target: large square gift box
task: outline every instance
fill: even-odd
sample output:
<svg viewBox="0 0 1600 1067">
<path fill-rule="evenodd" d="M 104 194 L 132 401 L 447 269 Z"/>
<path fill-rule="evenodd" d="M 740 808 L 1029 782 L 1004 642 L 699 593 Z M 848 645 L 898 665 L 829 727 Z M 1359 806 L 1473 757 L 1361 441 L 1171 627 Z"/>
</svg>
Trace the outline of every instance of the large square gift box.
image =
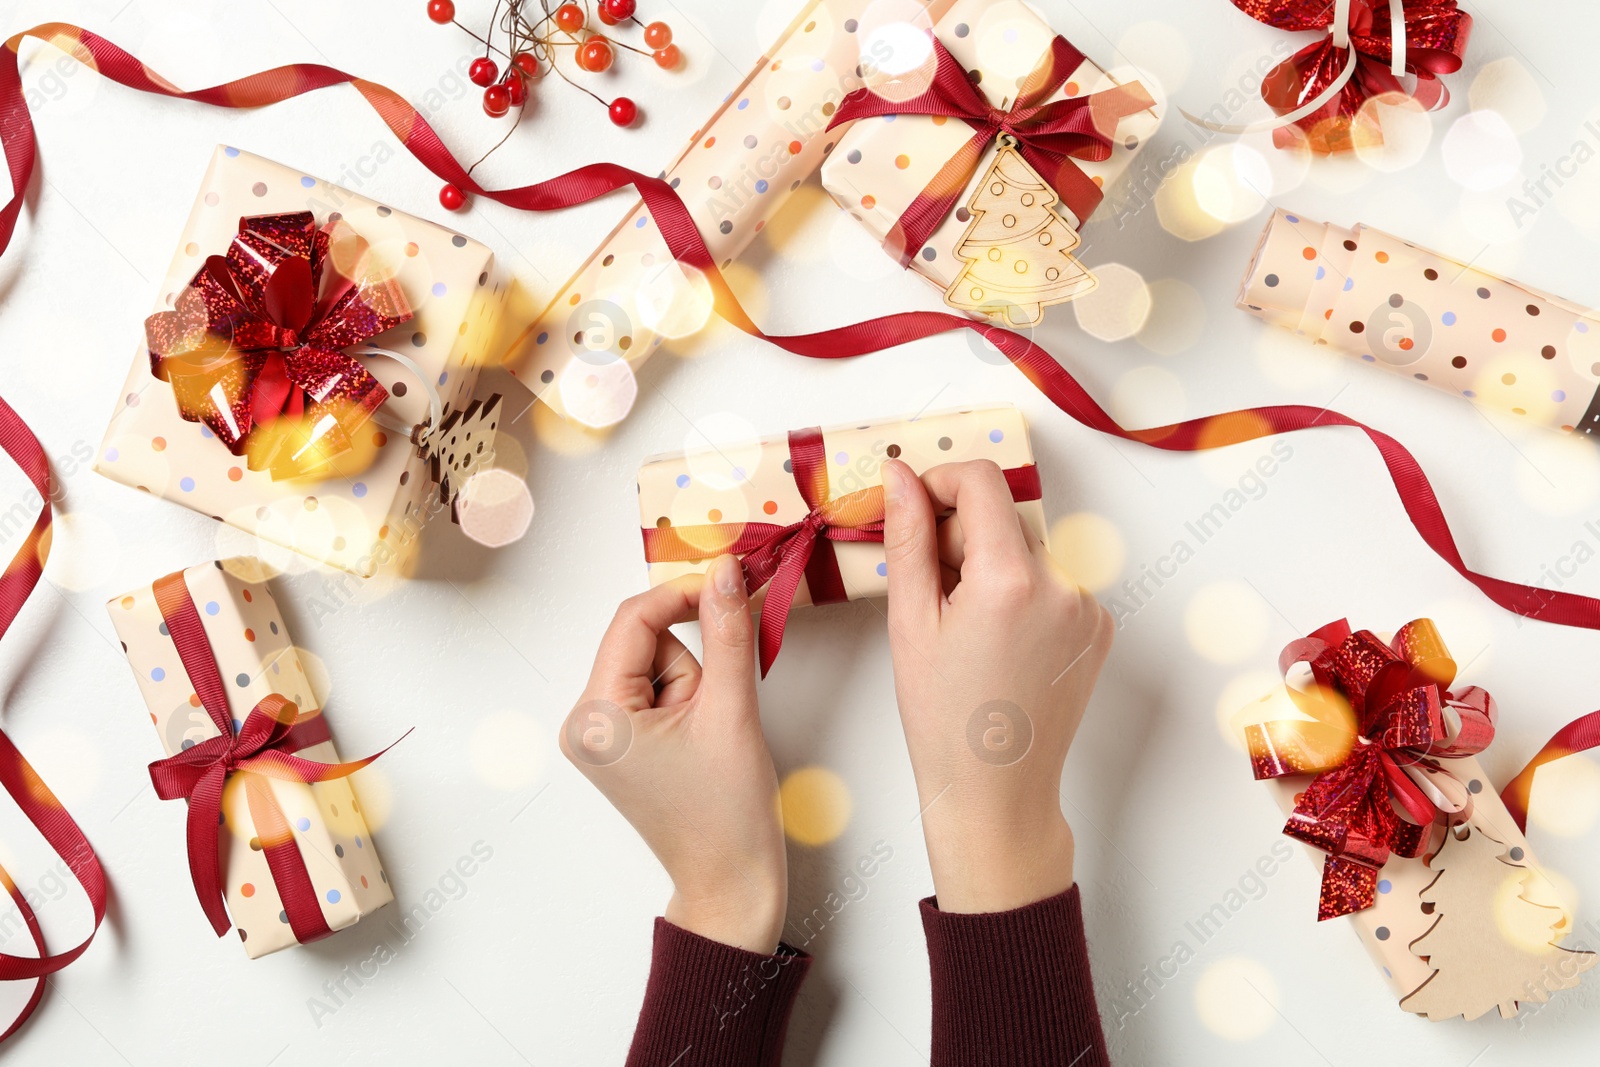
<svg viewBox="0 0 1600 1067">
<path fill-rule="evenodd" d="M 856 119 L 821 166 L 821 182 L 837 202 L 884 244 L 886 250 L 946 293 L 946 301 L 958 310 L 1000 318 L 1017 327 L 1037 321 L 1044 305 L 1072 298 L 1093 287 L 1092 277 L 1067 255 L 1078 243 L 1077 234 L 1158 128 L 1164 109 L 1138 81 L 1119 81 L 1063 39 L 1021 0 L 955 0 L 934 24 L 935 52 L 907 71 L 907 59 L 863 56 L 864 64 L 877 57 L 881 68 L 864 76 L 884 113 Z M 1094 130 L 1098 146 L 1056 132 L 1008 148 L 961 117 L 895 108 L 930 92 L 937 75 L 941 47 L 967 75 L 969 97 L 945 90 L 943 98 L 997 109 L 1059 107 L 1070 99 Z M 921 45 L 897 40 L 896 54 Z"/>
<path fill-rule="evenodd" d="M 1004 471 L 1023 523 L 1043 543 L 1048 531 L 1025 419 L 1015 406 L 998 405 L 917 416 L 907 420 L 799 430 L 646 459 L 637 476 L 642 533 L 651 586 L 704 570 L 724 552 L 741 556 L 751 594 L 762 598 L 762 669 L 770 668 L 790 604 L 831 603 L 886 594 L 888 585 L 882 534 L 882 463 L 897 458 L 919 473 L 943 463 L 989 458 Z M 795 581 L 783 583 L 784 571 L 791 570 Z"/>
<path fill-rule="evenodd" d="M 508 281 L 490 249 L 476 241 L 296 170 L 230 147 L 219 147 L 212 157 L 105 436 L 95 469 L 108 477 L 181 504 L 330 565 L 368 577 L 406 548 L 436 505 L 452 504 L 470 469 L 488 458 L 500 401 L 473 398 L 481 369 L 499 354 L 499 331 Z M 464 451 L 459 440 L 470 429 L 475 440 Z"/>
<path fill-rule="evenodd" d="M 223 735 L 199 695 L 206 687 L 188 672 L 174 630 L 175 609 L 190 604 L 220 678 L 234 738 L 243 738 L 252 708 L 288 705 L 293 717 L 292 741 L 312 740 L 303 747 L 281 746 L 295 756 L 322 764 L 339 764 L 339 757 L 327 733 L 318 700 L 257 560 L 240 558 L 201 564 L 111 599 L 106 605 L 166 756 L 173 758 Z M 309 939 L 348 927 L 394 899 L 356 795 L 346 776 L 309 784 L 235 772 L 223 784 L 219 837 L 220 873 L 227 911 L 250 957 L 258 957 L 299 943 L 272 862 L 273 835 L 258 825 L 256 815 L 270 810 L 248 788 L 267 785 L 288 847 L 297 852 L 321 917 L 296 918 Z"/>
</svg>

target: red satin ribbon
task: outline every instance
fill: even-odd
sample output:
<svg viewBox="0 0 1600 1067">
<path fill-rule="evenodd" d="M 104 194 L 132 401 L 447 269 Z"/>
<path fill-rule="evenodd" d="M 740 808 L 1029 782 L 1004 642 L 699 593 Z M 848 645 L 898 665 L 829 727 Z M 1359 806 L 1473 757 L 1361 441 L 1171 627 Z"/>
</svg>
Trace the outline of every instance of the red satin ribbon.
<svg viewBox="0 0 1600 1067">
<path fill-rule="evenodd" d="M 1002 134 L 1011 136 L 1028 164 L 1054 188 L 1079 221 L 1089 218 L 1104 193 L 1071 159 L 1104 160 L 1112 154 L 1111 138 L 1119 119 L 1154 106 L 1149 94 L 1137 81 L 1093 94 L 1048 102 L 1084 60 L 1083 54 L 1059 35 L 1053 38 L 1048 52 L 1020 87 L 1010 109 L 991 107 L 963 68 L 935 36 L 930 38 L 936 63 L 934 77 L 926 90 L 909 100 L 892 100 L 864 86 L 844 97 L 827 129 L 858 119 L 888 115 L 922 115 L 960 118 L 972 128 L 974 134 L 916 197 L 884 239 L 884 247 L 905 267 L 952 212 L 977 169 L 985 148 Z"/>
<path fill-rule="evenodd" d="M 1439 76 L 1458 71 L 1471 34 L 1472 18 L 1457 8 L 1455 0 L 1407 0 L 1402 4 L 1405 33 L 1405 70 L 1417 77 L 1416 87 L 1408 92 L 1390 69 L 1394 49 L 1387 4 L 1382 0 L 1353 0 L 1350 13 L 1350 43 L 1355 46 L 1357 69 L 1339 93 L 1324 106 L 1295 122 L 1309 137 L 1314 151 L 1331 152 L 1349 149 L 1351 121 L 1367 100 L 1382 93 L 1404 93 L 1431 110 L 1448 104 L 1449 92 Z M 1290 31 L 1331 31 L 1275 67 L 1262 81 L 1261 96 L 1279 115 L 1286 114 L 1326 90 L 1350 60 L 1346 49 L 1335 46 L 1331 32 L 1335 5 L 1327 0 L 1232 0 L 1237 8 L 1264 24 Z M 1278 136 L 1280 146 L 1289 142 Z"/>
<path fill-rule="evenodd" d="M 41 1002 L 46 977 L 73 962 L 87 949 L 105 916 L 108 890 L 104 872 L 87 838 L 4 732 L 0 730 L 0 784 L 71 871 L 90 901 L 94 924 L 88 936 L 67 951 L 51 954 L 32 907 L 7 871 L 0 867 L 0 883 L 12 898 L 40 955 L 32 958 L 0 953 L 0 981 L 34 980 L 34 988 L 26 1003 L 0 1036 L 1 1043 L 19 1030 Z M 35 437 L 4 399 L 0 399 L 0 447 L 24 472 L 42 499 L 40 514 L 0 578 L 0 639 L 4 636 L 40 580 L 50 545 L 48 537 L 52 515 L 47 457 Z"/>
<path fill-rule="evenodd" d="M 1428 828 L 1437 822 L 1465 819 L 1470 813 L 1470 795 L 1462 786 L 1460 806 L 1441 804 L 1411 776 L 1417 770 L 1449 775 L 1437 761 L 1480 753 L 1493 739 L 1496 715 L 1493 699 L 1478 686 L 1450 693 L 1456 666 L 1429 619 L 1408 622 L 1387 646 L 1367 630 L 1352 633 L 1343 619 L 1287 646 L 1278 662 L 1285 681 L 1292 666 L 1309 662 L 1316 687 L 1308 692 L 1288 686 L 1289 695 L 1310 720 L 1282 719 L 1247 727 L 1246 739 L 1257 780 L 1309 774 L 1316 776 L 1297 798 L 1283 833 L 1327 852 L 1319 903 L 1319 921 L 1373 906 L 1379 871 L 1391 854 L 1413 859 L 1428 845 Z"/>
<path fill-rule="evenodd" d="M 752 594 L 771 583 L 762 607 L 758 644 L 761 675 L 765 677 L 781 648 L 785 626 L 802 576 L 814 604 L 838 603 L 849 599 L 832 542 L 883 542 L 884 504 L 882 485 L 873 486 L 836 498 L 829 499 L 825 445 L 820 427 L 793 431 L 788 435 L 789 467 L 808 512 L 801 520 L 787 525 L 755 522 L 641 528 L 647 562 L 698 561 L 728 553 L 740 556 L 747 591 Z M 1036 467 L 1029 465 L 1004 471 L 1015 500 L 1039 500 L 1041 493 Z"/>
<path fill-rule="evenodd" d="M 228 931 L 218 826 L 225 781 L 235 773 L 242 774 L 252 822 L 297 942 L 308 943 L 331 935 L 299 847 L 266 778 L 310 784 L 345 777 L 372 763 L 391 747 L 360 760 L 329 765 L 292 754 L 329 739 L 326 723 L 320 712 L 301 717 L 295 705 L 279 694 L 270 694 L 254 705 L 235 734 L 223 681 L 202 622 L 180 570 L 155 581 L 153 588 L 164 622 L 201 704 L 220 733 L 148 766 L 156 793 L 162 800 L 187 799 L 187 845 L 191 877 L 201 904 L 218 937 Z"/>
</svg>

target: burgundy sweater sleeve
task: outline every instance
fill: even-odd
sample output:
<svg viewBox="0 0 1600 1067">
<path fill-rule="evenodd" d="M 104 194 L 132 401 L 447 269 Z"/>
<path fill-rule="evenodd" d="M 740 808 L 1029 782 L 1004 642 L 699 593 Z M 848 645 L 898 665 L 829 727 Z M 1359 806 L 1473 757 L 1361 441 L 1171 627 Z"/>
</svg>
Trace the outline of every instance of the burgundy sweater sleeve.
<svg viewBox="0 0 1600 1067">
<path fill-rule="evenodd" d="M 952 914 L 939 911 L 934 897 L 920 903 L 932 977 L 932 1067 L 1110 1067 L 1093 990 L 1078 887 L 1074 885 L 1062 894 L 1011 911 L 988 914 Z"/>
<path fill-rule="evenodd" d="M 776 955 L 756 954 L 704 938 L 658 917 L 655 924 L 652 964 L 643 1004 L 626 1063 L 628 1067 L 778 1067 L 790 1011 L 812 957 L 781 944 Z"/>
</svg>

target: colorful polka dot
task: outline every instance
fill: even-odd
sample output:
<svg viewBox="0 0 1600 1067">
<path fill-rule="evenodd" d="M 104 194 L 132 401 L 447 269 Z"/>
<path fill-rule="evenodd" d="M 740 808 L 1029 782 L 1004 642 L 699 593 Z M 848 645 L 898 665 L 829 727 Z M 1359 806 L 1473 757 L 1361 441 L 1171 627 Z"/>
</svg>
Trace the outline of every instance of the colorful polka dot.
<svg viewBox="0 0 1600 1067">
<path fill-rule="evenodd" d="M 887 571 L 887 567 L 886 562 L 881 562 L 876 565 L 875 572 L 881 577 L 886 577 Z"/>
<path fill-rule="evenodd" d="M 246 628 L 244 632 L 244 636 L 247 642 L 253 643 L 256 639 L 255 631 L 250 628 Z"/>
<path fill-rule="evenodd" d="M 357 498 L 364 498 L 367 494 L 368 488 L 364 482 L 357 482 L 352 487 L 352 494 Z"/>
<path fill-rule="evenodd" d="M 252 187 L 252 191 L 255 196 L 261 197 L 265 196 L 268 190 L 266 184 L 262 182 L 256 182 Z"/>
<path fill-rule="evenodd" d="M 242 598 L 248 603 L 253 601 L 253 595 L 249 589 L 242 590 Z"/>
<path fill-rule="evenodd" d="M 114 448 L 109 448 L 104 452 L 104 457 L 107 462 L 115 462 L 119 456 L 118 450 Z"/>
<path fill-rule="evenodd" d="M 1389 260 L 1389 255 L 1384 251 L 1379 250 L 1375 254 L 1375 260 L 1379 263 L 1387 263 Z"/>
<path fill-rule="evenodd" d="M 1456 356 L 1451 360 L 1452 366 L 1458 369 L 1464 368 L 1467 364 L 1466 358 L 1462 356 Z"/>
<path fill-rule="evenodd" d="M 243 470 L 239 467 L 235 466 L 229 468 L 227 474 L 230 481 L 237 482 L 241 480 L 243 476 Z"/>
<path fill-rule="evenodd" d="M 329 889 L 326 894 L 326 898 L 329 903 L 338 903 L 341 899 L 341 893 L 336 889 Z"/>
<path fill-rule="evenodd" d="M 835 455 L 835 463 L 842 466 L 848 465 L 849 461 L 849 453 L 841 451 Z"/>
<path fill-rule="evenodd" d="M 298 818 L 295 824 L 297 829 L 303 832 L 309 831 L 310 825 L 309 819 L 305 817 Z"/>
<path fill-rule="evenodd" d="M 1507 335 L 1504 329 L 1497 328 L 1492 331 L 1491 336 L 1494 341 L 1498 343 L 1505 341 Z"/>
<path fill-rule="evenodd" d="M 901 154 L 895 157 L 895 167 L 902 170 L 907 169 L 910 165 L 909 155 Z"/>
<path fill-rule="evenodd" d="M 1321 280 L 1325 277 L 1326 271 L 1324 266 L 1319 265 L 1316 269 L 1314 276 L 1315 280 Z M 1276 283 L 1270 282 L 1268 284 L 1274 284 Z"/>
<path fill-rule="evenodd" d="M 862 197 L 860 201 L 861 207 L 869 210 L 875 207 L 876 202 L 874 197 L 869 194 Z"/>
<path fill-rule="evenodd" d="M 192 477 L 186 476 L 181 479 L 179 484 L 182 491 L 187 492 L 192 492 L 196 485 L 195 481 Z"/>
<path fill-rule="evenodd" d="M 152 449 L 157 452 L 164 451 L 167 445 L 165 438 L 158 436 L 152 439 L 151 444 Z"/>
<path fill-rule="evenodd" d="M 157 667 L 150 670 L 150 676 L 153 681 L 159 682 L 164 680 L 166 674 L 163 668 Z"/>
<path fill-rule="evenodd" d="M 1382 894 L 1388 894 L 1392 889 L 1392 883 L 1387 879 L 1380 879 L 1377 885 L 1378 892 Z"/>
<path fill-rule="evenodd" d="M 249 883 L 243 883 L 240 887 L 240 894 L 244 897 L 249 898 L 254 896 L 255 892 L 255 888 L 253 884 Z"/>
<path fill-rule="evenodd" d="M 1275 287 L 1280 283 L 1280 279 L 1278 275 L 1274 273 L 1270 273 L 1263 278 L 1267 287 Z"/>
<path fill-rule="evenodd" d="M 432 285 L 431 290 L 433 296 L 442 297 L 446 294 L 447 288 L 445 284 L 441 282 L 437 282 Z"/>
<path fill-rule="evenodd" d="M 772 500 L 768 500 L 763 503 L 763 512 L 768 515 L 772 515 L 776 513 L 778 507 L 776 502 Z"/>
<path fill-rule="evenodd" d="M 1457 317 L 1455 313 L 1446 311 L 1441 317 L 1442 324 L 1448 326 L 1454 325 L 1457 321 Z"/>
<path fill-rule="evenodd" d="M 999 443 L 1003 440 L 1004 434 L 1000 429 L 994 429 L 989 432 L 989 440 L 993 443 Z"/>
<path fill-rule="evenodd" d="M 241 688 L 247 687 L 250 683 L 249 675 L 245 673 L 239 673 L 235 679 L 236 685 Z"/>
<path fill-rule="evenodd" d="M 1490 299 L 1491 293 L 1489 289 L 1485 287 L 1479 287 L 1476 291 L 1477 296 L 1482 299 Z"/>
<path fill-rule="evenodd" d="M 1342 289 L 1347 292 L 1352 290 L 1354 286 L 1354 279 L 1348 276 L 1343 283 Z"/>
<path fill-rule="evenodd" d="M 708 520 L 713 524 L 722 522 L 723 514 L 720 509 L 713 508 L 708 511 Z"/>
<path fill-rule="evenodd" d="M 224 149 L 225 154 L 229 157 L 236 157 L 240 154 L 240 150 L 236 147 L 230 146 L 225 146 Z"/>
<path fill-rule="evenodd" d="M 674 481 L 678 488 L 686 488 L 690 483 L 690 477 L 686 474 L 679 474 Z"/>
<path fill-rule="evenodd" d="M 1302 249 L 1302 257 L 1309 261 L 1316 259 L 1316 250 L 1312 247 L 1308 246 Z"/>
</svg>

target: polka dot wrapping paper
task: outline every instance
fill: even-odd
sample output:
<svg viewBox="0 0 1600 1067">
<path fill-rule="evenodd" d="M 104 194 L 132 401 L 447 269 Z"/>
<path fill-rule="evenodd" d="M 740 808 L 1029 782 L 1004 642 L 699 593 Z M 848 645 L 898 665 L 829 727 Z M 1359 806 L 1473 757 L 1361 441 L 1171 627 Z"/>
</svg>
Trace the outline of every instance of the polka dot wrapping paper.
<svg viewBox="0 0 1600 1067">
<path fill-rule="evenodd" d="M 372 346 L 404 356 L 403 361 L 379 354 L 360 358 L 391 395 L 354 436 L 353 446 L 314 477 L 276 480 L 266 471 L 252 471 L 201 424 L 181 418 L 171 385 L 153 376 L 148 351 L 142 343 L 120 393 L 94 468 L 105 476 L 201 512 L 321 562 L 366 576 L 415 549 L 415 536 L 431 512 L 429 467 L 409 440 L 412 429 L 430 416 L 432 389 L 447 413 L 468 406 L 482 366 L 497 356 L 508 280 L 490 249 L 476 241 L 300 172 L 228 146 L 214 153 L 153 310 L 167 310 L 209 255 L 225 253 L 243 216 L 310 210 L 321 225 L 337 214 L 368 242 L 373 254 L 399 285 L 414 314 L 411 320 L 373 338 Z"/>
<path fill-rule="evenodd" d="M 320 705 L 257 560 L 238 558 L 196 565 L 183 573 L 223 679 L 236 729 L 253 706 L 270 694 L 280 694 L 297 705 L 301 719 L 317 713 Z M 348 777 L 309 785 L 272 779 L 270 786 L 294 834 L 328 926 L 337 932 L 392 901 L 393 893 Z M 152 585 L 109 599 L 107 608 L 166 756 L 217 735 L 216 726 L 203 710 L 165 624 Z M 227 910 L 250 958 L 255 958 L 297 944 L 254 829 L 240 776 L 232 775 L 224 786 L 221 859 Z M 172 863 L 185 866 L 181 806 L 172 806 Z M 340 761 L 332 742 L 324 742 L 303 749 L 297 754 L 326 764 Z M 173 907 L 194 909 L 192 895 Z"/>
<path fill-rule="evenodd" d="M 1590 310 L 1470 266 L 1364 225 L 1348 229 L 1278 209 L 1270 217 L 1241 286 L 1237 304 L 1269 322 L 1341 352 L 1494 409 L 1553 429 L 1591 434 L 1600 428 L 1600 317 Z"/>
<path fill-rule="evenodd" d="M 939 116 L 903 115 L 861 119 L 852 124 L 822 167 L 820 180 L 837 203 L 883 242 L 912 203 L 971 138 L 973 130 L 964 122 Z M 1019 86 L 1047 54 L 1055 31 L 1021 0 L 958 0 L 937 20 L 933 31 L 948 51 L 970 72 L 978 72 L 977 87 L 993 107 L 1009 106 Z M 955 253 L 971 219 L 965 206 L 993 164 L 998 146 L 990 144 L 958 201 L 962 206 L 945 219 L 910 263 L 910 267 L 944 292 L 961 273 L 964 263 Z M 1103 161 L 1074 160 L 1081 170 L 1107 194 L 1096 214 L 1106 210 L 1120 179 L 1160 125 L 1164 108 L 1159 104 L 1121 119 L 1113 133 L 1111 155 Z M 1085 96 L 1125 83 L 1086 58 L 1052 99 Z M 1084 223 L 1062 207 L 1064 218 L 1075 230 Z"/>
<path fill-rule="evenodd" d="M 787 433 L 743 442 L 721 442 L 715 447 L 652 457 L 642 464 L 638 477 L 641 528 L 688 527 L 751 522 L 785 525 L 800 521 L 810 512 L 792 473 Z M 829 500 L 882 484 L 882 463 L 889 458 L 900 459 L 918 473 L 944 463 L 988 458 L 1004 469 L 1030 466 L 1034 462 L 1025 421 L 1020 411 L 1009 404 L 923 415 L 912 420 L 823 428 Z M 887 571 L 882 543 L 836 542 L 834 548 L 848 600 L 884 595 L 887 591 Z M 704 573 L 710 559 L 649 563 L 649 581 L 655 585 L 689 573 Z M 1043 502 L 1029 499 L 1015 505 L 1025 524 L 1043 543 L 1048 539 Z M 798 605 L 813 603 L 804 580 L 793 602 Z"/>
<path fill-rule="evenodd" d="M 844 131 L 826 129 L 843 96 L 862 84 L 855 70 L 860 59 L 862 22 L 873 5 L 869 0 L 815 0 L 807 5 L 662 174 L 676 188 L 715 260 L 724 267 L 740 255 L 800 184 L 813 174 Z M 530 329 L 532 349 L 516 372 L 552 410 L 589 426 L 605 426 L 620 421 L 631 408 L 637 390 L 633 372 L 663 340 L 696 332 L 711 314 L 709 292 L 697 291 L 676 263 L 642 201 L 632 209 L 558 293 Z M 922 11 L 921 0 L 906 0 L 896 10 Z M 948 0 L 933 0 L 925 6 L 931 12 L 948 5 Z"/>
</svg>

